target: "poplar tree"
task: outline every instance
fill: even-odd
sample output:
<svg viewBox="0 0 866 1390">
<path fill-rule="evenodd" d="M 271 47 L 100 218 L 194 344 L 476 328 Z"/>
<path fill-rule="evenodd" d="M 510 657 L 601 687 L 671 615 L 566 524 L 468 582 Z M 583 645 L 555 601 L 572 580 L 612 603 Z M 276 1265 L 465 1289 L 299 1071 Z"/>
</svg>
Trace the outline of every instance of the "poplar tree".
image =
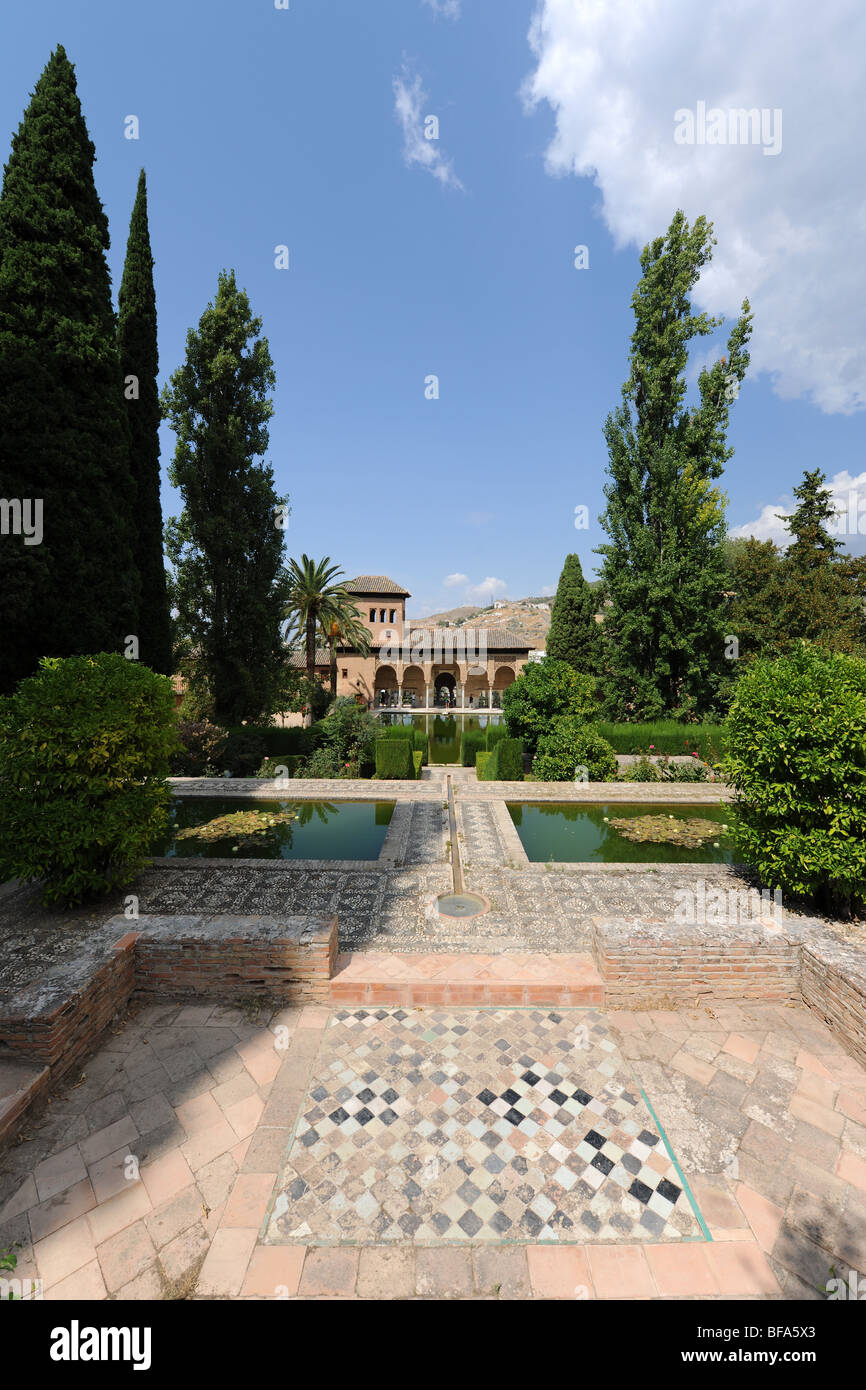
<svg viewBox="0 0 866 1390">
<path fill-rule="evenodd" d="M 640 259 L 642 277 L 631 301 L 636 322 L 631 341 L 630 370 L 618 408 L 607 418 L 604 432 L 609 452 L 607 506 L 600 522 L 610 538 L 598 551 L 603 557 L 602 581 L 610 604 L 605 613 L 605 709 L 609 717 L 635 719 L 702 714 L 713 709 L 725 671 L 723 618 L 725 497 L 715 484 L 733 451 L 725 442 L 730 406 L 746 373 L 752 317 L 747 299 L 728 339 L 726 357 L 699 372 L 696 405 L 685 404 L 689 341 L 715 332 L 723 320 L 692 312 L 689 295 L 713 251 L 712 225 L 700 216 L 690 228 L 683 212 L 677 211 L 666 234 L 645 246 Z"/>
<path fill-rule="evenodd" d="M 164 675 L 172 674 L 172 641 L 163 552 L 163 527 L 160 497 L 160 470 L 157 317 L 148 221 L 146 178 L 142 169 L 132 213 L 123 274 L 119 294 L 118 341 L 130 438 L 130 466 L 137 493 L 134 518 L 133 551 L 142 586 L 138 627 L 140 661 Z"/>
<path fill-rule="evenodd" d="M 123 650 L 127 636 L 137 633 L 138 579 L 129 538 L 134 494 L 106 251 L 109 245 L 108 224 L 93 181 L 94 150 L 82 115 L 73 66 L 59 45 L 40 76 L 13 142 L 0 197 L 0 497 L 40 507 L 43 531 L 38 543 L 26 544 L 22 534 L 0 536 L 0 592 L 3 596 L 3 628 L 0 643 L 0 689 L 7 692 L 35 669 L 41 657 Z"/>
<path fill-rule="evenodd" d="M 580 559 L 576 553 L 566 557 L 551 611 L 551 621 L 546 643 L 546 653 L 550 658 L 565 661 L 580 673 L 596 675 L 599 671 L 600 649 L 600 636 L 599 627 L 595 620 L 596 600 L 593 592 L 583 575 Z"/>
<path fill-rule="evenodd" d="M 275 374 L 261 319 L 253 315 L 247 294 L 237 287 L 234 271 L 220 273 L 216 298 L 203 312 L 197 329 L 188 331 L 186 361 L 172 376 L 161 397 L 162 409 L 178 439 L 168 478 L 181 492 L 185 508 L 166 528 L 166 546 L 174 571 L 171 587 L 178 614 L 177 631 L 187 654 L 183 668 L 195 694 L 206 697 L 218 722 L 231 725 L 272 713 L 286 663 L 281 627 L 288 586 L 283 566 L 285 499 L 276 494 L 271 467 L 256 460 L 267 451 Z"/>
</svg>

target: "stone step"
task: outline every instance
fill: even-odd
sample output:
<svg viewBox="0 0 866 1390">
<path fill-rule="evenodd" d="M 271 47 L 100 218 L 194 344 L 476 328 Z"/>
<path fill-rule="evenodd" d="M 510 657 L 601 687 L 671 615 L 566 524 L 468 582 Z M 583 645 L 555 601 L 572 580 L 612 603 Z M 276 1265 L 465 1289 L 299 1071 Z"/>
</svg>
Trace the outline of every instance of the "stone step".
<svg viewBox="0 0 866 1390">
<path fill-rule="evenodd" d="M 604 1001 L 604 984 L 589 953 L 538 954 L 514 951 L 491 955 L 463 953 L 445 954 L 355 952 L 339 954 L 329 990 L 331 1001 L 338 1005 L 499 1005 L 601 1006 Z"/>
<path fill-rule="evenodd" d="M 14 1130 L 25 1111 L 48 1080 L 48 1069 L 43 1063 L 5 1053 L 0 1056 L 0 1142 Z"/>
</svg>

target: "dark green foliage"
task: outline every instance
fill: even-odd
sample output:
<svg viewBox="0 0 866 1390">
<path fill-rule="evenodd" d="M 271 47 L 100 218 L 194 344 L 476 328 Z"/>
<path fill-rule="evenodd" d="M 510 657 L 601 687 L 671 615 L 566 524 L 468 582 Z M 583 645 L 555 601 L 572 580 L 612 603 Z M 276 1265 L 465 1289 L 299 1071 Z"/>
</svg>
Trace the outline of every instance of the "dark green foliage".
<svg viewBox="0 0 866 1390">
<path fill-rule="evenodd" d="M 730 596 L 725 617 L 726 634 L 736 638 L 738 645 L 738 657 L 730 662 L 732 677 L 740 670 L 739 662 L 747 662 L 757 656 L 777 656 L 785 639 L 779 623 L 781 602 L 781 553 L 772 540 L 762 541 L 749 537 L 727 540 L 723 551 L 726 567 L 726 589 Z"/>
<path fill-rule="evenodd" d="M 407 739 L 378 739 L 375 744 L 375 776 L 380 779 L 414 779 L 413 747 Z"/>
<path fill-rule="evenodd" d="M 839 559 L 841 544 L 826 528 L 834 515 L 832 495 L 824 485 L 826 476 L 818 469 L 805 472 L 803 482 L 793 490 L 798 503 L 792 516 L 783 518 L 792 538 L 780 566 L 779 601 L 776 625 L 784 640 L 779 644 L 783 651 L 790 648 L 792 642 L 801 639 L 812 641 L 830 650 L 856 652 L 860 650 L 860 630 L 863 618 L 862 604 L 849 582 L 849 569 Z"/>
<path fill-rule="evenodd" d="M 257 770 L 267 753 L 266 741 L 253 730 L 245 728 L 240 731 L 230 733 L 223 753 L 223 769 L 230 771 L 233 777 L 249 778 L 255 776 Z"/>
<path fill-rule="evenodd" d="M 759 660 L 741 674 L 727 721 L 729 748 L 725 774 L 738 791 L 732 819 L 735 841 L 743 856 L 769 888 L 815 898 L 822 906 L 847 915 L 866 897 L 866 662 L 841 654 L 829 654 L 804 643 L 789 655 L 775 661 Z"/>
<path fill-rule="evenodd" d="M 566 558 L 552 607 L 550 627 L 546 641 L 546 654 L 551 659 L 565 661 L 577 671 L 592 675 L 598 675 L 601 656 L 601 635 L 595 619 L 597 600 L 584 577 L 579 556 L 571 553 Z"/>
<path fill-rule="evenodd" d="M 180 665 L 193 687 L 203 686 L 212 698 L 215 721 L 230 724 L 272 713 L 286 675 L 281 623 L 287 588 L 283 559 L 282 499 L 275 493 L 272 468 L 255 460 L 268 449 L 268 423 L 273 409 L 268 394 L 276 382 L 267 340 L 260 336 L 261 320 L 253 316 L 247 295 L 237 287 L 234 273 L 222 272 L 215 301 L 204 311 L 197 329 L 188 332 L 186 359 L 162 394 L 162 409 L 178 438 L 169 478 L 183 495 L 184 513 L 166 526 L 166 547 L 175 570 L 171 596 L 179 614 L 177 628 L 186 653 Z"/>
<path fill-rule="evenodd" d="M 416 780 L 420 780 L 422 776 L 423 760 L 423 754 L 421 750 L 413 750 L 413 761 L 414 775 Z"/>
<path fill-rule="evenodd" d="M 284 727 L 249 724 L 230 727 L 229 731 L 232 735 L 243 733 L 253 733 L 263 740 L 267 757 L 276 758 L 293 754 L 306 755 L 312 752 L 320 735 L 317 727 L 305 728 L 300 726 Z"/>
<path fill-rule="evenodd" d="M 367 710 L 348 697 L 341 697 L 335 701 L 329 713 L 320 726 L 321 747 L 330 749 L 338 762 L 372 770 L 375 763 L 375 743 L 381 731 L 377 721 Z"/>
<path fill-rule="evenodd" d="M 488 723 L 486 730 L 486 741 L 484 746 L 491 751 L 499 740 L 509 736 L 508 728 L 505 722 Z"/>
<path fill-rule="evenodd" d="M 480 729 L 464 729 L 461 740 L 460 755 L 460 761 L 463 766 L 475 766 L 477 751 L 486 748 L 486 730 Z"/>
<path fill-rule="evenodd" d="M 266 756 L 255 775 L 259 779 L 273 779 L 280 776 L 294 777 L 302 766 L 304 759 L 300 754 L 287 754 L 280 757 Z"/>
<path fill-rule="evenodd" d="M 486 768 L 493 755 L 492 751 L 484 750 L 478 750 L 476 757 L 476 777 L 478 781 L 482 780 L 486 780 Z"/>
<path fill-rule="evenodd" d="M 724 496 L 715 484 L 733 451 L 725 443 L 730 404 L 746 373 L 752 318 L 747 300 L 729 337 L 726 357 L 698 373 L 699 404 L 689 408 L 685 403 L 689 343 L 694 338 L 711 334 L 723 321 L 692 313 L 689 296 L 713 250 L 712 226 L 701 216 L 690 229 L 683 212 L 677 212 L 666 234 L 645 247 L 641 257 L 642 277 L 632 300 L 636 326 L 631 341 L 630 370 L 619 407 L 606 419 L 605 432 L 609 455 L 606 511 L 600 520 L 610 540 L 599 547 L 607 606 L 603 625 L 605 712 L 610 717 L 651 718 L 707 712 L 719 702 L 719 689 L 731 674 L 724 657 L 723 566 Z"/>
<path fill-rule="evenodd" d="M 523 763 L 523 742 L 519 739 L 509 737 L 498 741 L 486 759 L 477 775 L 481 780 L 500 781 L 520 781 L 524 780 Z M 476 768 L 478 765 L 478 756 L 476 756 Z"/>
<path fill-rule="evenodd" d="M 559 715 L 573 715 L 588 723 L 596 716 L 595 683 L 591 677 L 577 672 L 566 662 L 545 658 L 542 662 L 526 664 L 513 684 L 503 693 L 503 707 L 508 736 L 522 739 L 528 752 L 534 754 L 538 740 L 548 729 L 553 719 Z"/>
<path fill-rule="evenodd" d="M 596 726 L 585 723 L 573 716 L 560 716 L 553 721 L 549 731 L 539 740 L 537 752 L 532 767 L 533 775 L 541 781 L 612 781 L 616 775 L 617 765 L 615 750 L 602 736 Z"/>
<path fill-rule="evenodd" d="M 674 721 L 659 721 L 645 724 L 617 724 L 601 722 L 597 725 L 600 735 L 611 744 L 616 753 L 627 754 L 651 753 L 655 754 L 682 755 L 697 753 L 701 759 L 711 762 L 718 762 L 725 750 L 725 727 L 717 724 L 685 724 Z"/>
<path fill-rule="evenodd" d="M 180 746 L 171 758 L 171 771 L 173 775 L 193 777 L 220 776 L 225 767 L 224 755 L 229 736 L 228 731 L 207 721 L 178 720 L 176 727 Z"/>
<path fill-rule="evenodd" d="M 421 752 L 423 765 L 428 765 L 428 735 L 424 729 L 415 728 L 411 725 L 396 724 L 380 726 L 378 732 L 378 737 L 387 739 L 400 738 L 408 739 L 414 750 Z"/>
<path fill-rule="evenodd" d="M 147 858 L 149 846 L 166 826 L 171 795 L 165 779 L 177 740 L 171 683 L 142 665 L 114 653 L 43 660 L 36 675 L 23 681 L 14 696 L 0 701 L 0 878 L 44 879 L 44 900 L 68 906 L 130 883 Z"/>
<path fill-rule="evenodd" d="M 82 117 L 73 69 L 62 47 L 56 48 L 42 74 L 12 144 L 0 199 L 0 498 L 42 500 L 42 544 L 25 544 L 23 535 L 5 536 L 0 544 L 0 591 L 3 597 L 3 639 L 0 645 L 0 691 L 11 691 L 21 678 L 34 672 L 41 657 L 124 649 L 125 638 L 138 632 L 139 581 L 132 554 L 131 519 L 135 499 L 106 251 L 109 244 L 108 225 L 93 180 L 94 149 Z"/>
<path fill-rule="evenodd" d="M 130 468 L 137 492 L 133 517 L 133 553 L 141 584 L 138 626 L 139 659 L 156 671 L 169 675 L 173 672 L 171 627 L 163 553 L 163 528 L 160 495 L 160 470 L 157 323 L 152 258 L 148 226 L 145 170 L 141 171 L 132 215 L 123 274 L 118 299 L 118 343 L 130 440 Z"/>
</svg>

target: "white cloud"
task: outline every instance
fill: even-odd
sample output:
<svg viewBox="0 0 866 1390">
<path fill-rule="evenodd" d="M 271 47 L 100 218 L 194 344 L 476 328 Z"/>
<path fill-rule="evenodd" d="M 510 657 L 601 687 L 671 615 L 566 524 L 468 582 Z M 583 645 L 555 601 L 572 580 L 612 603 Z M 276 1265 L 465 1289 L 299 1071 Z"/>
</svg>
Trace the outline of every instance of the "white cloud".
<svg viewBox="0 0 866 1390">
<path fill-rule="evenodd" d="M 427 95 L 423 88 L 420 75 L 411 71 L 408 63 L 404 61 L 401 74 L 393 79 L 393 88 L 395 96 L 395 113 L 403 132 L 403 155 L 407 166 L 419 165 L 447 187 L 462 189 L 463 185 L 455 174 L 450 161 L 441 152 L 438 139 L 428 139 L 425 133 L 425 122 L 430 114 L 426 109 Z"/>
<path fill-rule="evenodd" d="M 866 123 L 866 7 L 858 0 L 826 0 L 818 7 L 806 0 L 734 0 L 710 9 L 692 0 L 539 0 L 528 37 L 538 64 L 523 88 L 528 107 L 547 101 L 555 113 L 556 131 L 546 155 L 549 172 L 593 177 L 601 193 L 601 211 L 618 247 L 643 244 L 666 229 L 675 210 L 682 206 L 690 220 L 704 212 L 714 223 L 719 244 L 694 296 L 700 308 L 733 316 L 747 295 L 755 312 L 751 370 L 770 372 L 776 392 L 784 398 L 805 397 L 827 412 L 851 413 L 866 406 L 866 192 L 861 174 L 861 131 Z M 675 110 L 695 110 L 701 100 L 710 108 L 782 110 L 782 151 L 768 158 L 758 146 L 674 143 Z M 575 232 L 575 240 L 591 241 L 586 227 Z"/>
<path fill-rule="evenodd" d="M 468 576 L 459 572 L 447 576 L 444 580 L 445 587 L 456 587 L 468 582 Z"/>
<path fill-rule="evenodd" d="M 423 0 L 423 3 L 429 7 L 437 16 L 441 16 L 455 20 L 459 18 L 461 10 L 461 0 Z"/>
<path fill-rule="evenodd" d="M 469 587 L 466 592 L 468 598 L 472 598 L 478 602 L 489 604 L 495 598 L 504 594 L 507 588 L 506 581 L 493 577 L 487 577 L 478 585 Z"/>
<path fill-rule="evenodd" d="M 851 551 L 860 552 L 864 549 L 864 538 L 866 534 L 866 472 L 853 476 L 846 470 L 833 476 L 826 485 L 831 493 L 836 513 L 836 520 L 828 527 Z M 762 541 L 770 539 L 784 548 L 790 541 L 790 534 L 780 519 L 780 515 L 791 516 L 797 503 L 793 497 L 786 497 L 773 504 L 765 504 L 756 520 L 731 528 L 730 535 L 735 538 L 751 536 Z"/>
</svg>

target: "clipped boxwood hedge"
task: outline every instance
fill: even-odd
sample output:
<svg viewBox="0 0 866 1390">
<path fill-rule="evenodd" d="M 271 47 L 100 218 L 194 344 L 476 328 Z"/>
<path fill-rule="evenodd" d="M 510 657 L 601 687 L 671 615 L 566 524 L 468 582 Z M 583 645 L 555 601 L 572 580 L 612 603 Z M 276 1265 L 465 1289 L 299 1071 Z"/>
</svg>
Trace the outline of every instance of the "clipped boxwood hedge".
<svg viewBox="0 0 866 1390">
<path fill-rule="evenodd" d="M 414 749 L 412 753 L 415 779 L 418 780 L 422 778 L 423 757 L 422 750 Z"/>
<path fill-rule="evenodd" d="M 422 753 L 423 766 L 428 764 L 428 737 L 426 731 L 410 725 L 397 724 L 384 726 L 377 737 L 385 739 L 405 739 L 409 741 L 414 750 Z"/>
<path fill-rule="evenodd" d="M 486 729 L 486 741 L 485 745 L 488 750 L 492 751 L 498 742 L 509 736 L 507 727 L 505 723 L 500 721 L 496 723 L 489 723 Z"/>
<path fill-rule="evenodd" d="M 712 763 L 720 760 L 726 749 L 726 731 L 724 726 L 713 724 L 686 724 L 668 720 L 651 723 L 622 724 L 599 722 L 595 726 L 600 734 L 618 754 L 635 754 L 651 750 L 655 754 L 666 754 L 670 756 L 690 755 L 696 751 L 701 759 Z"/>
<path fill-rule="evenodd" d="M 173 691 L 169 679 L 115 652 L 84 656 L 43 659 L 36 674 L 22 681 L 15 694 L 0 701 L 0 878 L 44 879 L 43 900 L 66 906 L 129 884 L 148 858 L 149 847 L 166 827 L 171 794 L 166 780 L 171 755 L 177 750 Z"/>
<path fill-rule="evenodd" d="M 415 776 L 414 751 L 408 739 L 376 739 L 375 750 L 376 779 L 399 779 L 414 780 Z"/>
<path fill-rule="evenodd" d="M 476 756 L 476 772 L 477 780 L 486 780 L 485 769 L 493 755 L 492 752 L 485 750 L 479 750 Z"/>
<path fill-rule="evenodd" d="M 486 731 L 482 729 L 464 729 L 461 739 L 460 754 L 460 761 L 463 766 L 475 766 L 477 753 L 486 748 Z"/>
<path fill-rule="evenodd" d="M 482 780 L 499 781 L 520 781 L 524 780 L 523 765 L 523 742 L 518 739 L 504 738 L 499 740 L 485 761 L 482 772 L 478 774 Z"/>
</svg>

